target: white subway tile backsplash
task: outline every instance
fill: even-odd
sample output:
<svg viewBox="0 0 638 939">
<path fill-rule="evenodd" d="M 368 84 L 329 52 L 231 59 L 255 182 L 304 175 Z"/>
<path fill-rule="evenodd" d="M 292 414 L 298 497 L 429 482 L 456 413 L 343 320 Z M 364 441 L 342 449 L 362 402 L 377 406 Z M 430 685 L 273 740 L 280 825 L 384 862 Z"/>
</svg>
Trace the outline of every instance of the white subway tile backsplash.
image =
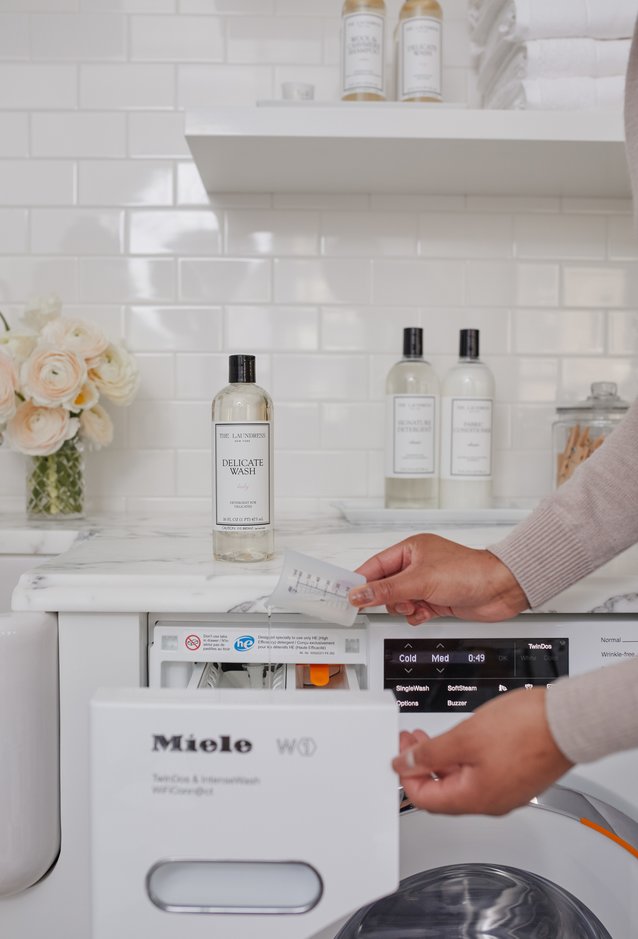
<svg viewBox="0 0 638 939">
<path fill-rule="evenodd" d="M 562 364 L 560 384 L 558 390 L 557 399 L 562 402 L 571 402 L 585 399 L 590 393 L 591 382 L 602 381 L 617 382 L 619 396 L 631 402 L 638 393 L 638 359 L 628 357 L 622 358 L 565 358 Z"/>
<path fill-rule="evenodd" d="M 322 21 L 318 19 L 305 19 L 299 18 L 247 16 L 227 19 L 227 51 L 228 61 L 232 63 L 259 64 L 319 64 L 322 59 Z"/>
<path fill-rule="evenodd" d="M 331 209 L 342 210 L 348 209 L 359 210 L 368 208 L 370 201 L 370 195 L 362 193 L 345 193 L 341 192 L 329 193 L 320 192 L 315 193 L 282 192 L 273 194 L 272 201 L 274 208 L 281 209 L 312 209 L 327 210 Z"/>
<path fill-rule="evenodd" d="M 331 400 L 361 400 L 366 398 L 367 365 L 366 356 L 297 355 L 288 356 L 284 355 L 275 355 L 273 359 L 273 390 L 275 398 L 286 401 Z"/>
<path fill-rule="evenodd" d="M 0 448 L 0 479 L 2 479 L 2 489 L 3 501 L 0 505 L 1 511 L 16 512 L 22 510 L 25 490 L 25 482 L 26 476 L 24 455 L 5 448 Z"/>
<path fill-rule="evenodd" d="M 173 450 L 147 449 L 140 449 L 122 452 L 112 449 L 106 449 L 94 454 L 87 454 L 87 483 L 90 493 L 104 492 L 111 496 L 143 496 L 147 497 L 172 496 L 175 491 L 175 455 Z"/>
<path fill-rule="evenodd" d="M 175 105 L 174 66 L 167 64 L 134 64 L 124 63 L 116 65 L 108 64 L 103 65 L 91 64 L 80 66 L 80 107 L 90 109 L 136 109 L 171 108 Z"/>
<path fill-rule="evenodd" d="M 310 255 L 318 253 L 319 240 L 318 236 L 319 218 L 317 213 L 275 210 L 261 211 L 253 209 L 249 211 L 227 211 L 226 216 L 226 253 L 233 255 Z"/>
<path fill-rule="evenodd" d="M 169 351 L 174 352 L 203 350 L 210 351 L 222 350 L 222 311 L 218 308 L 203 307 L 145 306 L 133 306 L 126 310 L 126 338 L 131 349 L 143 351 Z"/>
<path fill-rule="evenodd" d="M 96 160 L 79 163 L 79 204 L 100 206 L 123 205 L 139 206 L 148 205 L 162 206 L 171 204 L 173 200 L 173 172 L 171 164 L 167 161 L 143 160 L 122 160 L 104 161 Z"/>
<path fill-rule="evenodd" d="M 27 113 L 16 113 L 6 112 L 0 114 L 0 158 L 7 157 L 24 157 L 28 154 L 29 146 L 29 122 Z"/>
<path fill-rule="evenodd" d="M 605 314 L 601 311 L 579 310 L 558 310 L 518 309 L 513 313 L 514 329 L 514 353 L 522 355 L 539 354 L 572 355 L 584 355 L 603 354 L 605 350 Z"/>
<path fill-rule="evenodd" d="M 0 7 L 1 11 L 15 11 L 23 13 L 32 12 L 48 12 L 52 11 L 61 12 L 73 12 L 77 10 L 78 0 L 1 0 Z"/>
<path fill-rule="evenodd" d="M 608 313 L 608 352 L 612 355 L 638 355 L 638 311 L 615 310 Z"/>
<path fill-rule="evenodd" d="M 0 60 L 14 60 L 27 59 L 29 55 L 29 25 L 28 16 L 23 14 L 7 13 L 0 13 Z"/>
<path fill-rule="evenodd" d="M 560 270 L 558 265 L 548 264 L 527 264 L 521 263 L 516 265 L 516 303 L 521 306 L 557 306 L 559 302 Z"/>
<path fill-rule="evenodd" d="M 571 307 L 605 308 L 612 307 L 627 307 L 638 306 L 638 272 L 634 264 L 609 264 L 600 266 L 588 265 L 566 265 L 563 270 L 563 305 Z"/>
<path fill-rule="evenodd" d="M 414 214 L 385 212 L 327 212 L 323 214 L 321 228 L 321 244 L 322 254 L 330 256 L 377 257 L 412 257 L 416 254 L 417 232 L 417 221 Z"/>
<path fill-rule="evenodd" d="M 319 342 L 318 311 L 312 307 L 254 306 L 228 306 L 225 312 L 225 328 L 226 346 L 231 352 L 260 351 L 284 351 L 299 352 L 317 350 Z"/>
<path fill-rule="evenodd" d="M 177 99 L 178 107 L 188 109 L 204 109 L 222 105 L 229 106 L 253 105 L 257 99 L 272 97 L 272 75 L 270 67 L 225 65 L 179 65 L 177 71 Z"/>
<path fill-rule="evenodd" d="M 210 204 L 208 195 L 198 171 L 194 163 L 189 162 L 177 164 L 177 204 L 180 206 L 207 206 Z"/>
<path fill-rule="evenodd" d="M 22 110 L 52 108 L 75 108 L 77 104 L 77 69 L 75 65 L 39 65 L 30 63 L 0 64 L 0 109 L 11 110 Z"/>
<path fill-rule="evenodd" d="M 212 211 L 161 211 L 152 211 L 132 211 L 129 216 L 129 250 L 131 254 L 203 255 L 208 256 L 221 253 L 220 218 Z"/>
<path fill-rule="evenodd" d="M 253 14 L 264 15 L 274 12 L 274 0 L 179 0 L 179 8 L 181 12 L 191 14 L 253 15 Z"/>
<path fill-rule="evenodd" d="M 35 254 L 93 255 L 120 254 L 124 251 L 124 212 L 110 209 L 35 209 L 31 210 L 31 251 Z"/>
<path fill-rule="evenodd" d="M 553 462 L 550 447 L 546 451 L 513 450 L 496 452 L 495 457 L 495 468 L 493 488 L 495 498 L 505 503 L 518 501 L 523 493 L 526 500 L 538 500 L 551 492 L 553 487 Z"/>
<path fill-rule="evenodd" d="M 382 192 L 370 194 L 370 205 L 373 210 L 386 211 L 431 212 L 461 212 L 465 211 L 466 197 L 453 195 L 439 195 L 392 193 Z"/>
<path fill-rule="evenodd" d="M 459 350 L 459 334 L 461 329 L 473 328 L 480 331 L 479 341 L 481 358 L 489 360 L 491 356 L 506 354 L 511 351 L 511 315 L 509 310 L 501 308 L 485 309 L 470 307 L 466 309 L 449 309 L 445 310 L 429 309 L 425 311 L 423 320 L 424 330 L 424 346 L 426 358 L 432 355 L 450 355 L 457 357 Z"/>
<path fill-rule="evenodd" d="M 502 403 L 544 403 L 556 401 L 559 378 L 559 360 L 555 358 L 527 357 L 520 356 L 502 357 L 498 356 L 490 359 L 489 363 L 494 375 L 498 401 Z"/>
<path fill-rule="evenodd" d="M 130 16 L 130 60 L 171 61 L 181 62 L 188 61 L 222 61 L 224 56 L 224 43 L 223 22 L 221 18 L 182 15 L 178 16 Z"/>
<path fill-rule="evenodd" d="M 178 0 L 79 0 L 79 5 L 81 10 L 92 11 L 120 11 L 124 13 L 171 13 L 177 10 Z M 75 7 L 78 3 L 78 0 L 74 0 Z"/>
<path fill-rule="evenodd" d="M 174 300 L 175 276 L 173 259 L 123 258 L 84 258 L 79 260 L 79 299 L 88 302 L 119 302 L 124 303 L 170 301 Z"/>
<path fill-rule="evenodd" d="M 206 400 L 210 402 L 216 393 L 229 382 L 228 354 L 198 354 L 178 354 L 176 358 L 176 386 L 177 398 L 181 400 Z M 256 364 L 258 381 L 263 387 L 265 375 L 263 357 L 260 357 Z"/>
<path fill-rule="evenodd" d="M 170 157 L 179 158 L 189 155 L 189 151 L 184 134 L 184 113 L 156 112 L 129 112 L 128 117 L 128 141 L 129 155 L 136 157 Z"/>
<path fill-rule="evenodd" d="M 187 448 L 197 448 L 208 442 L 210 430 L 210 403 L 205 401 L 196 402 L 163 400 L 165 401 L 139 401 L 130 412 L 129 429 L 129 439 L 131 444 L 139 448 L 150 447 L 162 449 Z"/>
<path fill-rule="evenodd" d="M 373 448 L 383 448 L 385 439 L 385 413 L 383 403 L 324 403 L 321 407 L 321 445 L 328 450 L 367 450 Z"/>
<path fill-rule="evenodd" d="M 515 267 L 510 261 L 468 261 L 466 265 L 467 289 L 467 304 L 471 307 L 507 307 L 513 304 L 515 300 Z"/>
<path fill-rule="evenodd" d="M 512 256 L 512 219 L 506 215 L 490 214 L 472 214 L 436 213 L 432 212 L 421 215 L 419 230 L 419 252 L 423 257 L 482 258 L 507 258 Z"/>
<path fill-rule="evenodd" d="M 574 213 L 578 212 L 586 214 L 602 213 L 603 214 L 632 214 L 632 199 L 611 198 L 577 197 L 562 197 L 561 202 L 562 210 L 567 213 Z"/>
<path fill-rule="evenodd" d="M 552 423 L 557 417 L 555 407 L 548 405 L 522 405 L 511 407 L 512 427 L 512 436 L 511 447 L 515 450 L 534 450 L 545 451 L 552 446 Z"/>
<path fill-rule="evenodd" d="M 0 204 L 9 206 L 30 205 L 72 205 L 75 200 L 75 167 L 72 162 L 54 161 L 36 161 L 2 160 L 0 164 Z"/>
<path fill-rule="evenodd" d="M 208 499 L 208 506 L 204 511 L 211 513 L 212 509 L 210 500 L 212 495 L 212 460 L 210 446 L 206 449 L 187 450 L 183 449 L 177 452 L 177 495 L 181 497 L 203 497 Z"/>
<path fill-rule="evenodd" d="M 373 265 L 373 300 L 375 304 L 384 305 L 399 304 L 403 305 L 458 306 L 465 302 L 465 264 L 460 261 L 422 259 L 424 260 L 374 260 Z"/>
<path fill-rule="evenodd" d="M 32 15 L 30 20 L 31 28 L 31 54 L 35 59 L 50 60 L 124 60 L 126 56 L 126 17 L 120 13 L 100 12 L 87 12 L 65 16 L 53 13 Z"/>
<path fill-rule="evenodd" d="M 473 212 L 504 213 L 516 214 L 523 213 L 544 213 L 559 212 L 561 204 L 559 197 L 504 196 L 494 195 L 485 196 L 470 195 L 466 196 L 466 206 L 468 211 Z"/>
<path fill-rule="evenodd" d="M 26 254 L 28 250 L 28 213 L 26 209 L 10 208 L 0 208 L 0 254 Z"/>
<path fill-rule="evenodd" d="M 339 100 L 339 73 L 333 66 L 310 66 L 294 65 L 277 67 L 274 71 L 273 90 L 272 97 L 277 100 L 283 98 L 282 85 L 286 82 L 301 82 L 311 84 L 314 90 L 314 100 L 318 101 L 333 102 Z M 264 98 L 268 97 L 262 88 L 259 98 Z"/>
<path fill-rule="evenodd" d="M 365 453 L 349 452 L 301 451 L 275 455 L 276 491 L 289 498 L 344 498 L 360 496 L 365 490 L 367 473 L 367 457 Z"/>
<path fill-rule="evenodd" d="M 71 303 L 77 299 L 77 262 L 75 258 L 42 258 L 26 256 L 13 257 L 5 256 L 0 258 L 0 303 L 14 302 L 22 305 L 35 296 L 57 294 L 66 303 Z"/>
<path fill-rule="evenodd" d="M 63 306 L 63 315 L 82 319 L 94 323 L 102 329 L 111 340 L 124 340 L 124 308 L 116 305 L 88 305 L 84 303 L 77 305 L 65 302 Z"/>
<path fill-rule="evenodd" d="M 36 157 L 68 157 L 72 158 L 95 157 L 122 157 L 126 155 L 127 139 L 126 118 L 125 114 L 102 112 L 45 112 L 33 114 L 31 123 L 32 145 L 32 155 Z"/>
<path fill-rule="evenodd" d="M 269 261 L 236 259 L 183 259 L 178 262 L 179 266 L 179 291 L 180 299 L 187 302 L 208 303 L 256 303 L 269 301 L 271 292 L 271 267 Z"/>
<path fill-rule="evenodd" d="M 638 259 L 638 237 L 634 221 L 632 216 L 613 216 L 608 223 L 608 259 L 621 261 Z"/>
<path fill-rule="evenodd" d="M 409 326 L 422 326 L 422 314 L 418 308 L 386 307 L 370 307 L 326 307 L 321 310 L 321 349 L 331 352 L 382 352 L 395 347 L 400 355 L 402 347 L 402 328 Z"/>
<path fill-rule="evenodd" d="M 274 261 L 274 302 L 285 303 L 317 304 L 340 303 L 365 303 L 370 301 L 371 281 L 371 264 L 368 260 L 332 259 L 318 260 L 278 259 Z"/>
<path fill-rule="evenodd" d="M 275 413 L 274 432 L 275 445 L 278 450 L 317 450 L 321 447 L 320 432 L 320 405 L 316 403 L 305 403 L 283 402 L 277 401 Z"/>
<path fill-rule="evenodd" d="M 584 217 L 580 215 L 546 215 L 538 215 L 516 217 L 514 234 L 516 255 L 520 258 L 530 258 L 601 259 L 605 257 L 606 243 L 606 220 L 599 216 Z"/>
</svg>

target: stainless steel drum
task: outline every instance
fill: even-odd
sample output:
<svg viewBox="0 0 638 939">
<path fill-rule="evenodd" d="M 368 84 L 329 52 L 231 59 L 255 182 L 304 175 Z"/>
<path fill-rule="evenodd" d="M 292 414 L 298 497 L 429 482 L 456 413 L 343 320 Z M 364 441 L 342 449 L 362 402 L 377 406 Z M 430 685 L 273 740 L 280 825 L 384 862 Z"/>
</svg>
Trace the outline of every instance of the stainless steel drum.
<svg viewBox="0 0 638 939">
<path fill-rule="evenodd" d="M 336 939 L 612 939 L 611 935 L 592 912 L 572 894 L 541 876 L 514 867 L 469 863 L 436 868 L 405 878 L 396 892 L 358 911 L 339 932 Z"/>
</svg>

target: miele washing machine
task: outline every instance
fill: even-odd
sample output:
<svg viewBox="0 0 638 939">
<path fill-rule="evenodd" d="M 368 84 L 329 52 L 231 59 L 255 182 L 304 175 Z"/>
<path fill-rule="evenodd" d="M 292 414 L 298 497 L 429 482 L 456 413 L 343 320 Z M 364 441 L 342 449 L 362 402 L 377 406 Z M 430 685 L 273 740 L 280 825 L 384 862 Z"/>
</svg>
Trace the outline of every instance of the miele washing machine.
<svg viewBox="0 0 638 939">
<path fill-rule="evenodd" d="M 638 933 L 638 752 L 627 752 L 574 769 L 532 803 L 501 818 L 434 816 L 401 803 L 398 781 L 389 770 L 397 726 L 439 734 L 491 698 L 518 688 L 548 686 L 560 676 L 585 672 L 634 654 L 638 641 L 638 623 L 628 616 L 523 615 L 510 622 L 493 624 L 438 620 L 416 629 L 387 615 L 360 616 L 349 629 L 286 614 L 270 617 L 254 608 L 216 615 L 149 615 L 149 689 L 103 691 L 92 703 L 92 833 L 95 939 L 135 939 L 144 932 L 159 939 L 286 937 L 297 939 L 485 939 L 633 939 Z"/>
</svg>

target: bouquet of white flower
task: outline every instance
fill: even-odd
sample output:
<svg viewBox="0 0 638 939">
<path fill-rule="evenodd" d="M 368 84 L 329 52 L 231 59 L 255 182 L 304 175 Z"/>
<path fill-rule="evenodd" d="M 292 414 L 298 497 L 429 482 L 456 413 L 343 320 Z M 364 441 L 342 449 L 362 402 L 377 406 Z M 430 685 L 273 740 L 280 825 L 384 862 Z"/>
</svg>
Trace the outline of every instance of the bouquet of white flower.
<svg viewBox="0 0 638 939">
<path fill-rule="evenodd" d="M 0 440 L 11 448 L 33 458 L 28 481 L 28 510 L 30 514 L 78 516 L 83 515 L 83 447 L 101 448 L 112 442 L 113 426 L 107 411 L 98 403 L 101 395 L 117 406 L 129 405 L 139 388 L 139 372 L 132 356 L 121 343 L 111 342 L 99 328 L 82 320 L 61 316 L 61 302 L 55 297 L 36 300 L 26 309 L 17 328 L 12 329 L 0 312 L 0 320 L 5 330 L 0 336 Z"/>
</svg>

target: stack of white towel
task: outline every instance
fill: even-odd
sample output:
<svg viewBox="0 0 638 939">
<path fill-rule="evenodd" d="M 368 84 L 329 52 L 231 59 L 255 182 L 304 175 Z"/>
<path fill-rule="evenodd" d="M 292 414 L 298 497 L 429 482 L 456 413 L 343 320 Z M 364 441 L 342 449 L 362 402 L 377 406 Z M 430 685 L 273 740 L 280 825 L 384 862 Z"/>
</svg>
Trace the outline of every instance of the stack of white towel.
<svg viewBox="0 0 638 939">
<path fill-rule="evenodd" d="M 485 108 L 578 110 L 593 109 L 618 109 L 622 107 L 625 73 L 634 26 L 638 12 L 638 0 L 469 0 L 469 15 L 473 46 L 478 72 L 478 87 Z"/>
</svg>

